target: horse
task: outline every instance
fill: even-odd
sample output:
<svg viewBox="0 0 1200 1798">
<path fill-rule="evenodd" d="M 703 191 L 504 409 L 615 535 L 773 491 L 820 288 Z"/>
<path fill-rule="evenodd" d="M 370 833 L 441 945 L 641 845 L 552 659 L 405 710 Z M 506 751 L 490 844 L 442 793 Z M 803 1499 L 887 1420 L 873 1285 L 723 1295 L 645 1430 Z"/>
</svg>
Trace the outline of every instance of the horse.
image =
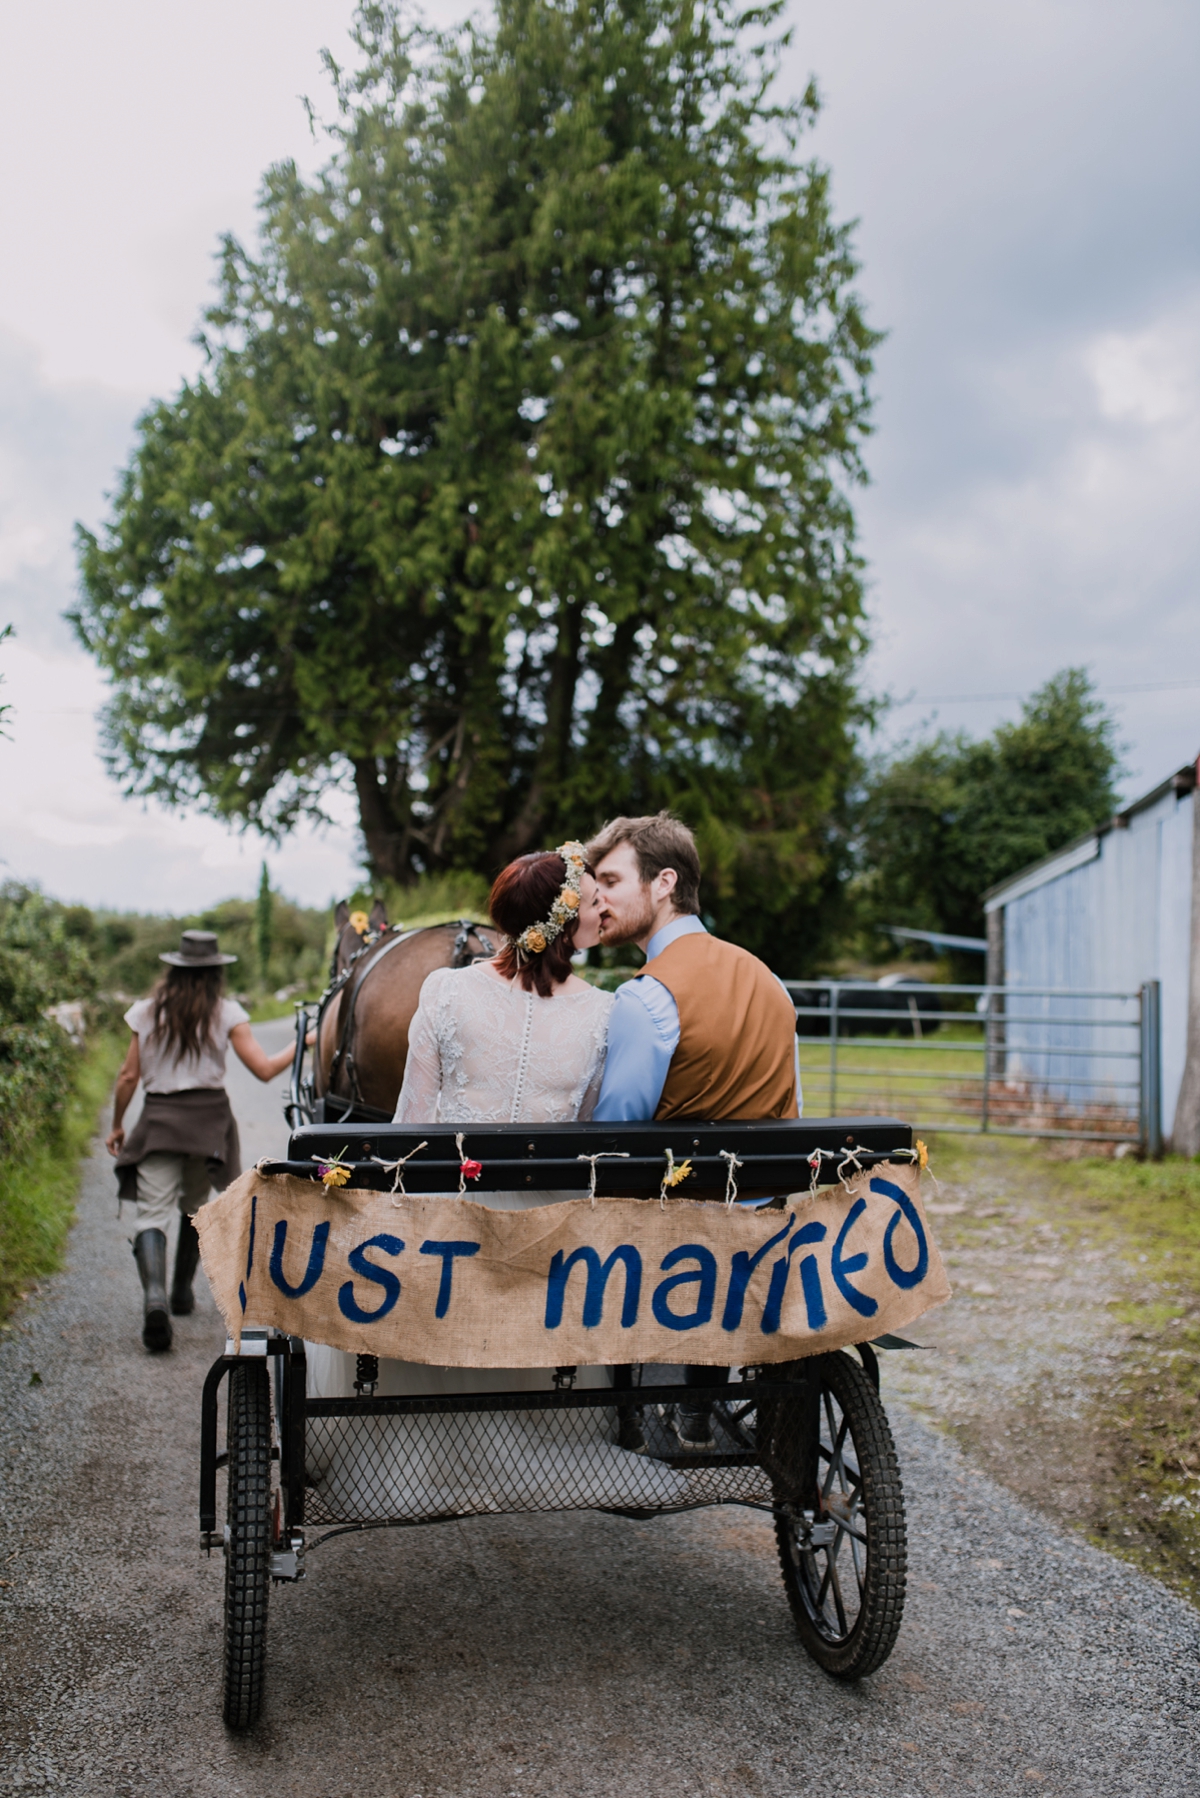
<svg viewBox="0 0 1200 1798">
<path fill-rule="evenodd" d="M 369 915 L 359 910 L 351 912 L 347 901 L 339 901 L 335 908 L 334 919 L 336 936 L 329 969 L 329 983 L 333 984 L 348 965 L 351 958 L 389 926 L 384 900 L 375 897 Z"/>
<path fill-rule="evenodd" d="M 367 919 L 340 903 L 335 912 L 337 936 L 331 962 L 331 982 L 319 1002 L 311 1088 L 315 1114 L 326 1121 L 382 1121 L 391 1119 L 403 1079 L 408 1047 L 408 1034 L 425 978 L 436 969 L 462 967 L 494 955 L 497 945 L 482 927 L 471 919 L 407 930 L 388 923 L 384 905 L 377 898 Z"/>
</svg>

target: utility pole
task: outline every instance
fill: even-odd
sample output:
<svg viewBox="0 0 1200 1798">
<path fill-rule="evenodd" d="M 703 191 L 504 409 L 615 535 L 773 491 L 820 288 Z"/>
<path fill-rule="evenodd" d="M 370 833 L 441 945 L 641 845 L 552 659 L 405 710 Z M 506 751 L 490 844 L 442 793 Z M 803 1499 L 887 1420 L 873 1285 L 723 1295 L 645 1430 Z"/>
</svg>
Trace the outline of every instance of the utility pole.
<svg viewBox="0 0 1200 1798">
<path fill-rule="evenodd" d="M 1193 772 L 1192 802 L 1192 863 L 1190 952 L 1187 1039 L 1185 1067 L 1175 1113 L 1171 1144 L 1175 1153 L 1190 1156 L 1200 1155 L 1200 757 Z"/>
</svg>

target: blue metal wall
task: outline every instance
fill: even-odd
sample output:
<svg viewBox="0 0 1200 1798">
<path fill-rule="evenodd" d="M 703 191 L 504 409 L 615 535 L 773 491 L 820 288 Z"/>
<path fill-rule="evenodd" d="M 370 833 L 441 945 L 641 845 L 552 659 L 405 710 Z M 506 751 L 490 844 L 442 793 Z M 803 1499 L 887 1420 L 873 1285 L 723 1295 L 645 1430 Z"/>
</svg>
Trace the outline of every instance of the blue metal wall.
<svg viewBox="0 0 1200 1798">
<path fill-rule="evenodd" d="M 988 905 L 1005 911 L 1005 984 L 1012 989 L 1048 987 L 1134 992 L 1147 980 L 1158 978 L 1162 987 L 1162 1129 L 1169 1136 L 1185 1061 L 1194 798 L 1169 791 L 1153 803 L 1129 811 L 1127 827 L 1111 829 L 1097 837 L 1095 858 L 1057 873 L 1053 862 L 1031 877 L 1041 883 L 1007 900 L 1002 890 Z M 1076 1084 L 1109 1066 L 1117 1080 L 1133 1078 L 1133 1064 L 1115 1060 L 1102 1064 L 1090 1058 L 1095 1049 L 1129 1043 L 1133 1033 L 1101 1025 L 1099 1019 L 1134 1015 L 1131 1007 L 1073 1000 L 1069 1008 L 1081 1023 L 1056 1025 L 1052 1034 L 1014 1022 L 1007 1029 L 1008 1078 L 1047 1080 L 1073 1105 L 1104 1097 L 1103 1092 Z M 1040 1006 L 1062 1018 L 1064 1002 L 1017 998 L 1015 994 L 1007 1009 L 1033 1016 Z M 1036 1053 L 1050 1044 L 1080 1050 L 1079 1056 L 1048 1056 Z"/>
</svg>

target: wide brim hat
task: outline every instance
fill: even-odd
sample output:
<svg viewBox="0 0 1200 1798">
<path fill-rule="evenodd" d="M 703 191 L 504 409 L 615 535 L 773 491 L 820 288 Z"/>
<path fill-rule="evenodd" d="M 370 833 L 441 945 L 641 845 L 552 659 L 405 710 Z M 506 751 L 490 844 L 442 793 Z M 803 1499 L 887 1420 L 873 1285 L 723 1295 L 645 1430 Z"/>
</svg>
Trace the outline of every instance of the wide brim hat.
<svg viewBox="0 0 1200 1798">
<path fill-rule="evenodd" d="M 216 933 L 196 930 L 187 930 L 182 933 L 179 952 L 162 952 L 158 959 L 175 967 L 194 968 L 220 966 L 235 963 L 239 958 L 235 955 L 219 952 Z"/>
</svg>

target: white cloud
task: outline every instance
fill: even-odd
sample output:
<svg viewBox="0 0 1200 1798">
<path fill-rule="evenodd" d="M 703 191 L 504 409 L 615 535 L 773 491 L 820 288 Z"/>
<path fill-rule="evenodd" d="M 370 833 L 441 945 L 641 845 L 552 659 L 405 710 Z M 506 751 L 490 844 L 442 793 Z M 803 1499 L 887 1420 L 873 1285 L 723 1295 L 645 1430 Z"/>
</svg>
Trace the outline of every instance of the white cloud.
<svg viewBox="0 0 1200 1798">
<path fill-rule="evenodd" d="M 354 0 L 206 0 L 203 8 L 145 0 L 56 0 L 51 4 L 6 7 L 0 69 L 0 163 L 7 177 L 0 191 L 0 324 L 39 345 L 53 380 L 99 381 L 145 395 L 169 393 L 199 362 L 190 338 L 211 295 L 218 235 L 226 229 L 253 241 L 260 180 L 269 165 L 291 157 L 309 171 L 325 158 L 327 145 L 313 140 L 300 97 L 308 94 L 324 116 L 334 111 L 319 54 L 323 45 L 347 62 Z M 434 21 L 460 15 L 469 8 L 437 0 L 423 8 Z"/>
<path fill-rule="evenodd" d="M 188 913 L 226 897 L 253 894 L 265 856 L 275 885 L 305 904 L 324 905 L 358 884 L 352 795 L 331 794 L 329 809 L 335 821 L 327 829 L 301 828 L 278 850 L 204 815 L 170 813 L 155 804 L 124 798 L 105 773 L 99 757 L 96 714 L 106 695 L 100 674 L 84 656 L 25 648 L 19 640 L 0 651 L 0 667 L 6 675 L 5 697 L 13 706 L 8 741 L 0 740 L 0 872 L 5 877 L 36 881 L 60 897 L 121 909 Z"/>
<path fill-rule="evenodd" d="M 100 825 L 84 822 L 45 811 L 32 817 L 32 833 L 37 839 L 66 848 L 87 848 L 112 845 L 124 841 L 129 833 L 122 824 Z"/>
<path fill-rule="evenodd" d="M 1187 679 L 1200 665 L 1200 607 L 1196 603 L 1197 338 L 1200 314 L 1200 114 L 1191 91 L 1200 41 L 1200 10 L 1179 0 L 1018 0 L 1000 9 L 981 0 L 845 1 L 835 9 L 797 0 L 793 71 L 815 71 L 828 104 L 815 136 L 840 214 L 859 217 L 860 284 L 873 322 L 890 333 L 878 356 L 879 429 L 869 453 L 875 484 L 860 503 L 877 639 L 869 670 L 877 687 L 900 694 L 1028 693 L 1064 664 L 1087 664 L 1104 687 Z M 1200 691 L 1111 696 L 1131 748 L 1130 791 L 1153 783 L 1200 748 Z M 983 732 L 1018 706 L 1010 703 L 940 705 L 936 723 Z M 913 728 L 923 712 L 906 706 L 891 715 L 889 734 Z"/>
<path fill-rule="evenodd" d="M 1085 353 L 1085 362 L 1096 389 L 1101 415 L 1108 419 L 1152 428 L 1172 424 L 1194 431 L 1200 416 L 1200 305 L 1193 305 L 1145 330 L 1131 333 L 1105 332 L 1096 337 Z"/>
<path fill-rule="evenodd" d="M 1065 663 L 1086 663 L 1106 686 L 1181 679 L 1200 666 L 1195 483 L 1200 405 L 1200 110 L 1193 101 L 1200 12 L 1190 0 L 925 0 L 793 1 L 787 80 L 794 92 L 814 70 L 829 104 L 811 146 L 831 164 L 837 214 L 856 217 L 869 317 L 892 334 L 879 355 L 879 432 L 869 452 L 875 479 L 860 508 L 878 638 L 869 673 L 881 688 L 918 693 L 1028 692 Z M 9 8 L 0 83 L 0 243 L 0 624 L 15 618 L 21 637 L 0 654 L 17 714 L 15 744 L 0 743 L 0 851 L 10 870 L 71 898 L 178 909 L 254 888 L 262 846 L 205 818 L 172 816 L 121 797 L 98 763 L 93 717 L 104 687 L 60 617 L 74 595 L 73 520 L 96 523 L 130 446 L 136 413 L 198 365 L 190 335 L 210 294 L 218 232 L 254 233 L 254 198 L 265 166 L 290 154 L 310 169 L 319 158 L 296 96 L 326 94 L 317 48 L 343 48 L 353 0 L 211 0 L 203 12 L 141 0 Z M 1200 748 L 1200 691 L 1117 699 L 1133 752 L 1132 788 L 1148 784 Z M 327 834 L 300 833 L 268 861 L 285 888 L 318 904 L 353 881 L 353 810 Z M 941 706 L 939 721 L 984 730 L 1015 705 Z M 435 0 L 435 19 L 467 9 Z"/>
<path fill-rule="evenodd" d="M 1061 665 L 1085 663 L 1104 687 L 1197 680 L 1193 690 L 1113 696 L 1134 750 L 1130 788 L 1152 783 L 1200 749 L 1200 608 L 1195 599 L 1200 558 L 1200 509 L 1195 502 L 1196 471 L 1200 464 L 1200 290 L 1135 331 L 1102 331 L 1046 360 L 1039 380 L 997 378 L 997 391 L 1031 435 L 1029 465 L 1008 473 L 986 471 L 904 516 L 875 494 L 868 515 L 879 570 L 888 572 L 877 601 L 884 632 L 875 667 L 896 689 L 945 694 L 1028 689 Z M 943 707 L 941 722 L 978 724 L 977 714 Z"/>
</svg>

